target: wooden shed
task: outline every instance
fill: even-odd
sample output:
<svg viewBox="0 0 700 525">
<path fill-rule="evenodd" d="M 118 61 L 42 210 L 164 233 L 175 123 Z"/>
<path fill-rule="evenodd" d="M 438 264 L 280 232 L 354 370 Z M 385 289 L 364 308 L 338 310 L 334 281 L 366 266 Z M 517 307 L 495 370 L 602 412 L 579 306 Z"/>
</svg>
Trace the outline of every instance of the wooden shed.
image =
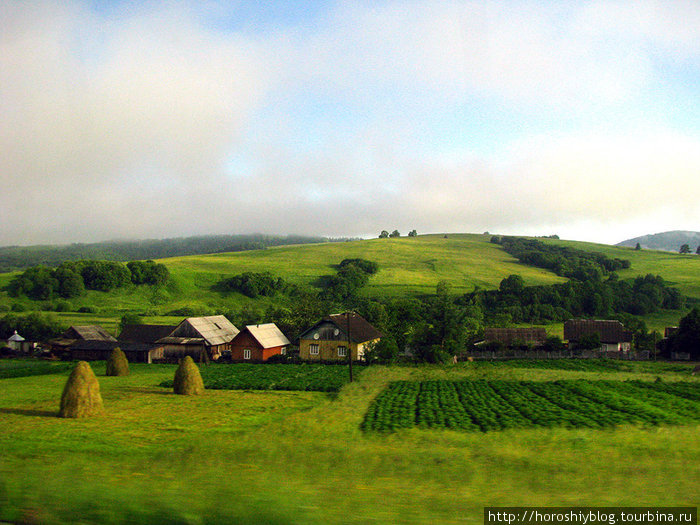
<svg viewBox="0 0 700 525">
<path fill-rule="evenodd" d="M 263 362 L 267 360 L 272 356 L 286 353 L 286 349 L 290 342 L 274 323 L 267 323 L 269 324 L 248 325 L 235 336 L 231 343 L 231 360 L 235 362 Z"/>
<path fill-rule="evenodd" d="M 162 360 L 164 355 L 164 350 L 163 345 L 155 344 L 134 343 L 111 341 L 79 340 L 70 345 L 67 350 L 71 360 L 83 360 L 87 361 L 102 360 L 108 360 L 114 348 L 119 347 L 125 354 L 129 363 L 151 363 L 158 360 Z"/>
</svg>

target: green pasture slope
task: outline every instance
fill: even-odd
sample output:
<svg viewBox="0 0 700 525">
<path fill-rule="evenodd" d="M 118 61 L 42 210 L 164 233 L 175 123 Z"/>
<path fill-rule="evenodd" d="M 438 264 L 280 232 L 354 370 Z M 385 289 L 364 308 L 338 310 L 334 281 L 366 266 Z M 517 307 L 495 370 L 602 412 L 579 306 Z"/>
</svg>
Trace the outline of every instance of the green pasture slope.
<svg viewBox="0 0 700 525">
<path fill-rule="evenodd" d="M 585 370 L 555 370 L 533 363 L 527 368 L 506 364 L 403 367 L 370 367 L 337 394 L 291 391 L 209 390 L 202 396 L 176 396 L 158 384 L 173 377 L 175 365 L 132 365 L 130 377 L 104 377 L 104 363 L 92 364 L 99 378 L 106 415 L 84 420 L 65 420 L 56 417 L 60 395 L 68 372 L 0 379 L 0 522 L 56 524 L 177 523 L 323 524 L 348 523 L 483 523 L 483 506 L 697 506 L 700 502 L 700 424 L 673 425 L 624 424 L 608 428 L 512 428 L 500 431 L 470 432 L 414 427 L 390 433 L 364 432 L 361 427 L 371 404 L 391 383 L 478 380 L 482 382 L 620 381 L 635 380 L 655 386 L 657 377 L 669 386 L 679 381 L 696 391 L 700 380 L 690 375 L 691 364 L 630 363 L 627 371 L 590 367 Z"/>
<path fill-rule="evenodd" d="M 170 258 L 161 260 L 171 272 L 172 280 L 167 286 L 157 289 L 145 286 L 131 286 L 106 293 L 90 291 L 85 296 L 69 301 L 72 311 L 84 306 L 96 308 L 99 314 L 60 313 L 70 323 L 99 323 L 115 329 L 119 319 L 126 311 L 149 314 L 148 322 L 163 323 L 177 322 L 182 316 L 174 315 L 169 319 L 157 319 L 175 310 L 188 308 L 203 312 L 235 310 L 247 304 L 263 308 L 271 304 L 284 304 L 282 297 L 250 299 L 240 294 L 222 295 L 211 288 L 221 279 L 248 271 L 268 271 L 302 287 L 318 287 L 319 278 L 335 273 L 334 265 L 346 258 L 363 258 L 376 261 L 381 269 L 361 292 L 367 296 L 388 297 L 433 293 L 438 282 L 444 280 L 450 283 L 454 293 L 467 293 L 477 288 L 496 289 L 502 279 L 511 274 L 520 274 L 527 285 L 552 284 L 565 280 L 548 271 L 521 264 L 497 245 L 489 243 L 491 235 L 463 234 L 448 234 L 446 239 L 443 235 L 422 235 L 414 238 L 376 239 L 349 242 L 275 247 L 263 250 Z M 632 262 L 632 268 L 619 273 L 622 278 L 629 279 L 649 273 L 658 274 L 694 300 L 700 301 L 700 257 L 577 242 L 544 239 L 549 242 L 603 253 L 611 257 L 629 258 Z M 36 310 L 42 304 L 24 299 L 15 299 L 0 291 L 0 311 L 9 309 L 13 305 L 23 305 L 26 310 Z M 654 329 L 677 323 L 680 314 L 672 312 L 650 315 L 648 323 Z M 0 289 L 9 282 L 13 274 L 0 274 Z"/>
</svg>

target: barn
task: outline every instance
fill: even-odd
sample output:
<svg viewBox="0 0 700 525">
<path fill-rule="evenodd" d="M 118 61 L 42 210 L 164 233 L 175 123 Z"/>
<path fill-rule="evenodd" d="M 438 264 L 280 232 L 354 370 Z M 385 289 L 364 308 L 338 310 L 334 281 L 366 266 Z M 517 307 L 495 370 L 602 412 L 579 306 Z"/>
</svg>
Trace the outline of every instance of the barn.
<svg viewBox="0 0 700 525">
<path fill-rule="evenodd" d="M 77 340 L 66 349 L 71 360 L 83 360 L 85 361 L 108 360 L 114 348 L 119 347 L 125 354 L 129 363 L 151 363 L 155 361 L 163 359 L 163 345 L 138 343 L 132 343 L 113 341 L 89 340 Z"/>
<path fill-rule="evenodd" d="M 240 332 L 224 315 L 203 317 L 194 317 L 185 319 L 167 336 L 156 341 L 164 346 L 164 359 L 174 361 L 188 355 L 196 361 L 216 360 L 224 354 L 231 352 L 231 341 Z"/>
<path fill-rule="evenodd" d="M 262 362 L 267 361 L 273 355 L 285 354 L 288 346 L 290 342 L 274 323 L 266 323 L 268 324 L 248 325 L 238 333 L 231 342 L 231 360 L 235 362 Z"/>
</svg>

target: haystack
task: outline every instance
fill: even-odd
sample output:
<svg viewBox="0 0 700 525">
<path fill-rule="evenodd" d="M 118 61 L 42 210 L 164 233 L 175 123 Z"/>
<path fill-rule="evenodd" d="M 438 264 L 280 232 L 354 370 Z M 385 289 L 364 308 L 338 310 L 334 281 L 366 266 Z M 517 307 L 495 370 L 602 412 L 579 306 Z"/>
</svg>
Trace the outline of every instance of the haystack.
<svg viewBox="0 0 700 525">
<path fill-rule="evenodd" d="M 174 378 L 174 393 L 182 395 L 196 395 L 204 393 L 204 385 L 198 368 L 190 356 L 186 356 L 180 363 Z"/>
<path fill-rule="evenodd" d="M 125 376 L 129 375 L 129 368 L 128 361 L 124 352 L 117 346 L 111 353 L 106 365 L 106 376 Z"/>
<path fill-rule="evenodd" d="M 84 361 L 79 361 L 69 377 L 63 391 L 61 399 L 59 416 L 66 418 L 80 418 L 87 417 L 99 414 L 103 412 L 103 403 L 97 378 L 88 363 Z"/>
</svg>

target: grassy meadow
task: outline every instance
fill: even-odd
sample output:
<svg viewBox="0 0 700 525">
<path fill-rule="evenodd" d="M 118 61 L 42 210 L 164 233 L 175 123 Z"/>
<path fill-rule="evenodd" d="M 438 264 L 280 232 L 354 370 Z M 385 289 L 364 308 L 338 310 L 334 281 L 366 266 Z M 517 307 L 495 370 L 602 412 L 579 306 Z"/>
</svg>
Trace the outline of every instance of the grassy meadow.
<svg viewBox="0 0 700 525">
<path fill-rule="evenodd" d="M 557 283 L 565 280 L 548 271 L 521 264 L 498 246 L 490 243 L 490 235 L 466 234 L 449 234 L 446 239 L 443 235 L 422 235 L 414 238 L 376 239 L 338 243 L 286 246 L 251 251 L 170 258 L 159 260 L 169 268 L 172 278 L 166 287 L 130 286 L 107 293 L 89 291 L 83 296 L 68 302 L 70 312 L 57 312 L 57 316 L 67 324 L 98 324 L 115 333 L 120 317 L 127 312 L 146 314 L 145 322 L 160 324 L 175 324 L 184 317 L 173 312 L 187 307 L 195 312 L 227 312 L 250 304 L 262 309 L 269 305 L 283 303 L 289 299 L 278 296 L 250 299 L 238 293 L 223 295 L 212 288 L 219 280 L 247 271 L 268 271 L 292 283 L 308 288 L 317 287 L 322 278 L 335 272 L 334 266 L 346 258 L 363 258 L 378 262 L 380 269 L 361 293 L 371 297 L 394 297 L 433 293 L 438 282 L 444 280 L 451 284 L 453 293 L 467 293 L 477 288 L 496 289 L 502 279 L 511 274 L 520 274 L 528 285 Z M 645 250 L 639 251 L 605 245 L 546 239 L 544 241 L 603 253 L 611 257 L 629 258 L 632 262 L 632 267 L 619 273 L 622 278 L 629 279 L 649 273 L 658 274 L 694 301 L 700 301 L 700 257 Z M 47 304 L 22 298 L 11 298 L 2 289 L 15 274 L 0 274 L 0 310 L 21 309 L 28 311 L 44 308 Z M 649 329 L 663 330 L 664 326 L 676 325 L 680 316 L 679 312 L 660 312 L 646 317 Z M 560 334 L 562 329 L 561 324 L 548 327 L 551 334 Z M 96 313 L 75 313 L 81 306 L 95 309 Z"/>
<path fill-rule="evenodd" d="M 104 377 L 104 363 L 93 363 L 101 386 L 106 412 L 103 416 L 81 420 L 57 419 L 58 401 L 68 373 L 0 379 L 0 521 L 39 523 L 482 523 L 482 507 L 511 505 L 697 506 L 700 492 L 700 425 L 670 426 L 624 425 L 605 430 L 552 428 L 514 429 L 484 433 L 413 428 L 389 434 L 366 433 L 359 428 L 372 401 L 393 381 L 466 380 L 550 381 L 560 379 L 672 381 L 700 381 L 690 375 L 691 364 L 631 363 L 624 369 L 601 366 L 580 370 L 551 369 L 547 363 L 532 362 L 526 367 L 515 364 L 464 363 L 450 366 L 370 367 L 338 393 L 241 390 L 210 390 L 202 396 L 180 397 L 157 385 L 173 376 L 175 365 L 132 365 L 130 377 Z"/>
</svg>

